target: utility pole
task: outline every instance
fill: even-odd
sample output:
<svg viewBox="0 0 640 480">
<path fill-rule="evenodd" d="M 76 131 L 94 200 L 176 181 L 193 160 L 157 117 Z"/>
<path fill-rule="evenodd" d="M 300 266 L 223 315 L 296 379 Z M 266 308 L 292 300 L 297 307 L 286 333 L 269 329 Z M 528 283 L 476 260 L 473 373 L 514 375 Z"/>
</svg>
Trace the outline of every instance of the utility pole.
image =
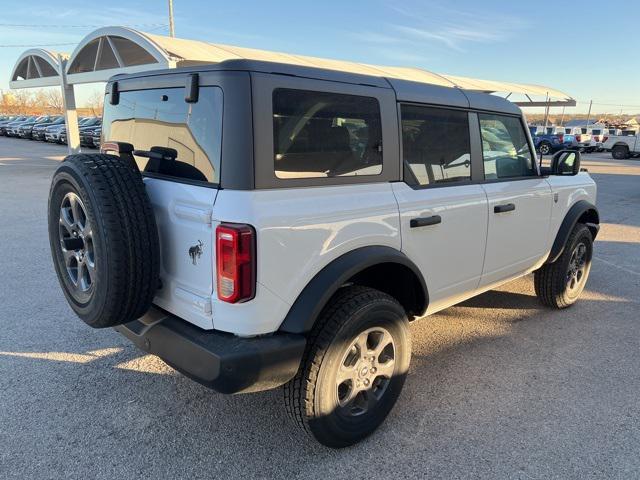
<svg viewBox="0 0 640 480">
<path fill-rule="evenodd" d="M 548 125 L 549 109 L 550 109 L 549 104 L 549 96 L 548 92 L 547 92 L 545 100 L 546 106 L 545 110 L 544 125 L 544 132 L 546 135 L 547 123 Z"/>
<path fill-rule="evenodd" d="M 174 19 L 173 8 L 173 0 L 168 0 L 169 12 L 169 34 L 171 37 L 175 37 Z"/>
<path fill-rule="evenodd" d="M 590 117 L 592 106 L 592 100 L 590 100 L 589 108 L 588 110 L 588 114 L 585 127 L 588 128 L 589 124 Z"/>
<path fill-rule="evenodd" d="M 560 126 L 563 126 L 564 123 L 565 109 L 567 107 L 563 106 L 561 119 L 560 122 Z"/>
</svg>

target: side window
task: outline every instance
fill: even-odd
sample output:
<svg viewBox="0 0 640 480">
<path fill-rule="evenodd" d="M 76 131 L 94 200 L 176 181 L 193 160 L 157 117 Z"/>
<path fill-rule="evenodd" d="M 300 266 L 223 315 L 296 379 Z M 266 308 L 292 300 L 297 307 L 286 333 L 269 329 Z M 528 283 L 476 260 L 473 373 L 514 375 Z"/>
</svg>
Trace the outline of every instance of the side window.
<svg viewBox="0 0 640 480">
<path fill-rule="evenodd" d="M 405 105 L 401 105 L 402 128 L 403 159 L 405 167 L 405 178 L 408 184 L 423 186 L 435 184 L 471 181 L 470 142 L 468 112 L 436 108 Z"/>
<path fill-rule="evenodd" d="M 534 162 L 534 158 L 528 144 L 527 138 L 520 119 L 516 117 L 488 114 L 479 114 L 479 118 L 482 140 L 485 179 L 496 179 L 532 176 L 537 175 Z"/>
<path fill-rule="evenodd" d="M 378 175 L 382 173 L 382 138 L 381 117 L 379 104 L 376 98 L 323 92 L 287 89 L 276 89 L 273 94 L 274 168 L 275 176 L 282 179 L 293 178 L 313 178 L 366 175 Z"/>
</svg>

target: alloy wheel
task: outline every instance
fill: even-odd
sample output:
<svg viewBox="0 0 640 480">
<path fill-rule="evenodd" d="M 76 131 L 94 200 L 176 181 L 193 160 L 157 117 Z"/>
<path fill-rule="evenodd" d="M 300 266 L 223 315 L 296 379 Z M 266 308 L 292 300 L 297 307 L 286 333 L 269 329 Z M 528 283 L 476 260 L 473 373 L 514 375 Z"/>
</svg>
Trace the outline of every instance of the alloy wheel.
<svg viewBox="0 0 640 480">
<path fill-rule="evenodd" d="M 64 197 L 61 204 L 59 222 L 59 237 L 62 256 L 68 279 L 72 288 L 71 293 L 78 302 L 86 302 L 92 294 L 96 273 L 96 263 L 93 240 L 93 232 L 87 214 L 86 208 L 79 196 L 73 192 L 69 192 Z"/>
<path fill-rule="evenodd" d="M 396 363 L 396 350 L 394 341 L 389 331 L 381 327 L 375 327 L 366 330 L 358 335 L 351 343 L 345 351 L 338 369 L 336 377 L 336 393 L 340 414 L 351 417 L 363 415 L 373 410 L 383 397 L 394 374 Z"/>
</svg>

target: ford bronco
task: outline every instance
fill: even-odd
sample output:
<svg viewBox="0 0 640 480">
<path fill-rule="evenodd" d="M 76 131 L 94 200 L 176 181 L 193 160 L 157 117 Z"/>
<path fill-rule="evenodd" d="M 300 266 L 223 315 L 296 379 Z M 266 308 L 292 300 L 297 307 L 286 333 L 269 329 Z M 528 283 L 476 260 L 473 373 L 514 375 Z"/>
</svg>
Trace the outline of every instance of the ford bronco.
<svg viewBox="0 0 640 480">
<path fill-rule="evenodd" d="M 92 328 L 114 327 L 142 350 L 150 352 L 195 381 L 222 393 L 252 392 L 283 386 L 284 404 L 293 421 L 325 446 L 347 447 L 372 433 L 383 421 L 398 399 L 409 370 L 411 347 L 409 323 L 534 271 L 535 292 L 545 306 L 562 309 L 576 302 L 588 278 L 599 218 L 595 204 L 596 184 L 580 166 L 580 152 L 556 152 L 549 167 L 539 166 L 522 111 L 507 100 L 487 94 L 390 78 L 261 61 L 233 60 L 217 64 L 116 76 L 106 86 L 101 153 L 70 155 L 60 164 L 51 182 L 48 218 L 51 251 L 62 291 L 74 312 Z"/>
</svg>

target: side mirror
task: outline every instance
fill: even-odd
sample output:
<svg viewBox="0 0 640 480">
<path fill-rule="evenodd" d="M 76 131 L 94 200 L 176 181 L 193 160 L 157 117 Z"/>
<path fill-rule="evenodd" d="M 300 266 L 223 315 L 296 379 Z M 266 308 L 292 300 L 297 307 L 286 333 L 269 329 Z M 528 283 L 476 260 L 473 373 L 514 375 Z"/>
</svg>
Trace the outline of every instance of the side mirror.
<svg viewBox="0 0 640 480">
<path fill-rule="evenodd" d="M 551 174 L 556 175 L 577 175 L 580 171 L 581 156 L 580 152 L 572 150 L 563 150 L 558 152 L 552 157 L 551 166 Z"/>
</svg>

